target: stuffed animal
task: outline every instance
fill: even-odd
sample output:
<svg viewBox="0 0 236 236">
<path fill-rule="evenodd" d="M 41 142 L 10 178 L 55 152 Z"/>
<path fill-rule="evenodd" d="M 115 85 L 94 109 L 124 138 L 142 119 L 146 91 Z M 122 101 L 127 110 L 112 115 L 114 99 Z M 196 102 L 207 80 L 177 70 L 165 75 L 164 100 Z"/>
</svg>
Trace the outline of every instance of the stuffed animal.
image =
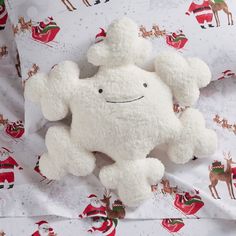
<svg viewBox="0 0 236 236">
<path fill-rule="evenodd" d="M 114 160 L 114 164 L 102 168 L 99 175 L 102 184 L 108 189 L 116 189 L 121 200 L 128 206 L 137 206 L 152 195 L 151 185 L 156 184 L 164 175 L 164 166 L 157 158 L 153 158 L 148 155 L 152 149 L 161 144 L 166 144 L 168 157 L 175 163 L 186 163 L 195 156 L 204 157 L 214 153 L 217 143 L 217 138 L 215 132 L 206 128 L 204 119 L 201 113 L 195 109 L 189 107 L 178 117 L 173 110 L 173 98 L 181 105 L 190 107 L 196 102 L 199 96 L 199 89 L 205 86 L 210 82 L 211 74 L 206 64 L 197 58 L 184 58 L 175 52 L 163 52 L 154 60 L 155 72 L 149 72 L 135 65 L 145 61 L 149 55 L 151 48 L 149 41 L 139 37 L 137 25 L 127 17 L 113 22 L 108 29 L 106 39 L 90 47 L 88 54 L 88 61 L 100 68 L 93 77 L 85 79 L 79 79 L 79 69 L 76 63 L 69 61 L 65 61 L 55 66 L 48 75 L 44 74 L 37 74 L 27 81 L 25 89 L 25 96 L 31 100 L 40 103 L 44 117 L 51 121 L 61 120 L 72 112 L 72 121 L 71 126 L 54 126 L 49 129 L 46 135 L 47 152 L 42 155 L 39 165 L 41 173 L 50 179 L 58 180 L 68 173 L 78 176 L 88 175 L 95 169 L 95 159 L 93 152 L 98 151 L 106 154 Z"/>
</svg>

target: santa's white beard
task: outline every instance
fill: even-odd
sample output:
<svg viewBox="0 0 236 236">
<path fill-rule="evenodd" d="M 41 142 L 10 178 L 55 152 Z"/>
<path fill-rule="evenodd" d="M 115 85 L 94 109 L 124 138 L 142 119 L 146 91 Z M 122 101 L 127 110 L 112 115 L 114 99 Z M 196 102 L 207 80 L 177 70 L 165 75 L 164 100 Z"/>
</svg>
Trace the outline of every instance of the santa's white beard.
<svg viewBox="0 0 236 236">
<path fill-rule="evenodd" d="M 3 154 L 1 155 L 0 156 L 0 161 L 2 161 L 6 160 L 9 156 L 8 154 L 6 155 L 7 154 Z"/>
<path fill-rule="evenodd" d="M 47 229 L 39 229 L 39 232 L 40 236 L 48 236 L 49 234 L 49 230 Z"/>
<path fill-rule="evenodd" d="M 92 226 L 96 228 L 100 228 L 104 222 L 104 221 L 97 220 L 99 221 L 94 221 L 92 224 Z"/>
<path fill-rule="evenodd" d="M 101 207 L 102 205 L 100 201 L 98 200 L 92 200 L 90 204 L 94 207 L 97 208 Z"/>
</svg>

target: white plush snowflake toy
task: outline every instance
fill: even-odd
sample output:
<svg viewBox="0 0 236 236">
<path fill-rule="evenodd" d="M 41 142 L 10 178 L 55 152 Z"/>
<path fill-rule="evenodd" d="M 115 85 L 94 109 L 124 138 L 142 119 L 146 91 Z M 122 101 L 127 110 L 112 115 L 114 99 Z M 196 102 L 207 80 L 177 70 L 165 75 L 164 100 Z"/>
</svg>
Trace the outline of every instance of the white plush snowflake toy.
<svg viewBox="0 0 236 236">
<path fill-rule="evenodd" d="M 128 206 L 136 206 L 151 196 L 151 185 L 156 184 L 164 175 L 164 166 L 159 160 L 148 156 L 149 152 L 158 145 L 166 144 L 168 157 L 175 163 L 186 163 L 195 156 L 204 157 L 214 153 L 217 143 L 217 138 L 215 132 L 206 128 L 204 119 L 201 113 L 195 109 L 188 108 L 178 118 L 173 110 L 173 99 L 183 106 L 192 106 L 197 100 L 199 96 L 199 89 L 205 86 L 210 82 L 211 74 L 206 64 L 197 58 L 189 58 L 185 59 L 177 53 L 167 52 L 160 54 L 155 60 L 155 72 L 149 72 L 140 68 L 136 64 L 143 62 L 148 56 L 151 49 L 149 42 L 139 36 L 137 24 L 127 18 L 123 18 L 112 23 L 109 28 L 106 37 L 103 41 L 92 46 L 88 52 L 88 61 L 100 68 L 92 78 L 79 79 L 79 69 L 76 63 L 69 61 L 62 62 L 54 67 L 48 75 L 42 74 L 37 74 L 26 83 L 25 96 L 30 99 L 41 104 L 43 114 L 50 121 L 61 120 L 72 112 L 72 122 L 70 127 L 64 126 L 56 126 L 49 128 L 46 137 L 46 144 L 48 152 L 42 155 L 39 165 L 42 174 L 49 178 L 58 180 L 68 173 L 79 176 L 89 175 L 95 169 L 95 159 L 93 152 L 98 151 L 106 154 L 114 160 L 114 164 L 102 168 L 99 176 L 102 183 L 106 188 L 117 190 L 121 200 Z"/>
</svg>

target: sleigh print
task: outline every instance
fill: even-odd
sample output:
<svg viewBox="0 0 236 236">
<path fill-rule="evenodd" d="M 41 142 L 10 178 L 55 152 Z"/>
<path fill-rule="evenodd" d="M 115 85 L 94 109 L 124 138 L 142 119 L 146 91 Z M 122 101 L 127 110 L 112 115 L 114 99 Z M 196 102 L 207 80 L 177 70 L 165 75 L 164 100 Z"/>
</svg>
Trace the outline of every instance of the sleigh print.
<svg viewBox="0 0 236 236">
<path fill-rule="evenodd" d="M 204 205 L 204 203 L 199 195 L 196 195 L 192 196 L 187 192 L 184 194 L 176 194 L 174 202 L 174 206 L 179 210 L 186 215 L 193 215 L 197 213 Z"/>
<path fill-rule="evenodd" d="M 176 233 L 180 231 L 184 226 L 185 225 L 182 219 L 163 219 L 161 224 L 162 224 L 163 227 L 171 233 Z"/>
<path fill-rule="evenodd" d="M 35 40 L 45 44 L 50 42 L 53 41 L 59 32 L 60 31 L 60 27 L 55 23 L 52 17 L 47 17 L 49 18 L 44 21 L 38 22 L 37 24 L 32 26 L 31 31 L 32 29 L 32 38 Z"/>
<path fill-rule="evenodd" d="M 166 43 L 170 46 L 175 48 L 176 49 L 180 49 L 184 48 L 186 44 L 188 41 L 188 40 L 184 34 L 183 34 L 182 30 L 180 30 L 175 33 L 167 34 L 166 37 Z"/>
</svg>

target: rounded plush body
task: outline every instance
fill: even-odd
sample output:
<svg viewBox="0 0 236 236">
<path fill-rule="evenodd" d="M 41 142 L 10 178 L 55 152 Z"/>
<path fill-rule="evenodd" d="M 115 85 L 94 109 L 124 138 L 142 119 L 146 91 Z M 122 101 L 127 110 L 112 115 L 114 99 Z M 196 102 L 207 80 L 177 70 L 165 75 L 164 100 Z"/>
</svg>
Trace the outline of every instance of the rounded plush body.
<svg viewBox="0 0 236 236">
<path fill-rule="evenodd" d="M 117 189 L 121 199 L 126 205 L 137 206 L 151 195 L 151 189 L 150 185 L 155 184 L 161 179 L 164 173 L 164 166 L 158 159 L 147 157 L 151 150 L 160 144 L 166 144 L 168 154 L 171 160 L 177 163 L 186 163 L 195 155 L 202 157 L 212 154 L 216 148 L 217 139 L 214 131 L 205 128 L 205 122 L 200 112 L 195 109 L 189 108 L 178 118 L 173 110 L 173 97 L 182 105 L 190 106 L 195 103 L 199 95 L 199 88 L 206 86 L 210 82 L 211 74 L 206 64 L 200 60 L 195 58 L 186 59 L 175 53 L 170 52 L 162 53 L 155 61 L 155 72 L 148 72 L 134 64 L 144 61 L 150 50 L 150 44 L 145 40 L 139 37 L 137 27 L 128 17 L 114 22 L 109 28 L 106 39 L 90 48 L 88 54 L 89 61 L 95 65 L 100 66 L 99 71 L 93 77 L 85 79 L 79 79 L 79 69 L 75 63 L 70 61 L 63 62 L 54 67 L 48 75 L 42 74 L 37 74 L 26 83 L 25 96 L 36 102 L 40 102 L 44 116 L 48 119 L 53 121 L 63 119 L 71 111 L 72 119 L 71 127 L 63 126 L 56 126 L 49 128 L 46 137 L 46 144 L 48 151 L 40 159 L 40 171 L 50 179 L 59 179 L 68 173 L 80 176 L 89 175 L 95 167 L 95 159 L 93 152 L 97 151 L 107 154 L 116 162 L 112 165 L 102 168 L 99 177 L 106 188 Z"/>
</svg>

